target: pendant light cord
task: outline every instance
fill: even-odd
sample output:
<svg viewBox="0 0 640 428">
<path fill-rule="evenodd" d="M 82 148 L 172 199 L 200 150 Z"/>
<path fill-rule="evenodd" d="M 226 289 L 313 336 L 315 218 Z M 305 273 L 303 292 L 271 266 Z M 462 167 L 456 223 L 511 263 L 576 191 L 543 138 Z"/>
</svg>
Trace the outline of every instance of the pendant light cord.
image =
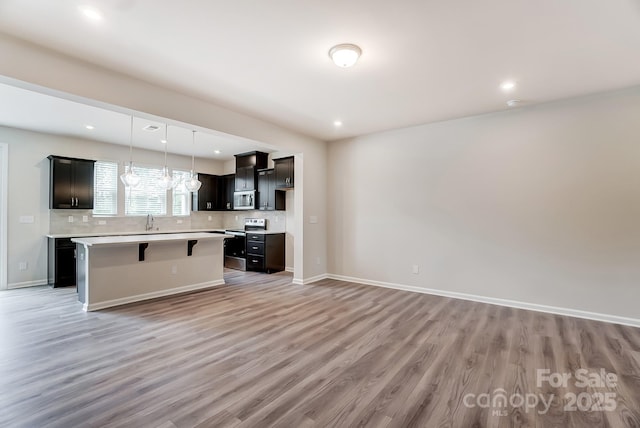
<svg viewBox="0 0 640 428">
<path fill-rule="evenodd" d="M 166 123 L 165 125 L 165 164 L 164 166 L 166 171 L 168 171 L 167 168 L 167 155 L 168 137 L 168 126 Z"/>
<path fill-rule="evenodd" d="M 191 167 L 192 176 L 195 171 L 195 165 L 194 156 L 194 152 L 192 152 L 192 169 Z M 192 143 L 195 150 L 195 135 L 196 131 L 194 129 L 192 132 Z"/>
<path fill-rule="evenodd" d="M 133 116 L 131 116 L 130 125 L 130 166 L 131 168 L 132 160 L 132 147 L 133 129 Z"/>
</svg>

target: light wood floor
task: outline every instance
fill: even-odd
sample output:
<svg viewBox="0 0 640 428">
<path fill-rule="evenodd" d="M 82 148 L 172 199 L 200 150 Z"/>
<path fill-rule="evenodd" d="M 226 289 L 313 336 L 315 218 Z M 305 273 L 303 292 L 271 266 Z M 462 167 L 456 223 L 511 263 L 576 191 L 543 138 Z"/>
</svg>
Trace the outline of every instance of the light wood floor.
<svg viewBox="0 0 640 428">
<path fill-rule="evenodd" d="M 513 426 L 558 427 L 640 427 L 640 329 L 330 280 L 306 286 L 292 285 L 289 273 L 264 275 L 227 271 L 227 285 L 212 290 L 84 314 L 72 288 L 54 289 L 43 287 L 0 292 L 0 427 L 221 427 L 225 426 L 338 427 L 366 426 L 377 427 L 509 427 Z M 584 368 L 591 374 L 603 369 L 618 376 L 616 387 L 579 388 L 573 378 L 566 387 L 536 386 L 536 369 L 569 374 Z M 543 404 L 534 409 L 517 406 L 483 408 L 476 405 L 478 394 L 495 394 L 500 387 L 510 399 L 516 395 L 539 394 L 556 397 L 548 413 L 539 415 Z M 583 393 L 583 407 L 607 392 L 614 394 L 615 411 L 564 411 L 572 393 Z"/>
</svg>

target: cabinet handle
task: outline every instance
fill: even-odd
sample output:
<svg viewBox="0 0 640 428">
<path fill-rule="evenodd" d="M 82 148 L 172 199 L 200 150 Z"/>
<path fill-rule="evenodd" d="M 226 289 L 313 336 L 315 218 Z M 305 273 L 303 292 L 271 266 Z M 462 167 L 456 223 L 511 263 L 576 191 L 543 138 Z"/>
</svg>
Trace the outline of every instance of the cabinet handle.
<svg viewBox="0 0 640 428">
<path fill-rule="evenodd" d="M 77 197 L 75 198 L 76 202 L 76 207 L 78 207 L 79 206 L 78 199 Z"/>
<path fill-rule="evenodd" d="M 254 263 L 258 263 L 258 260 L 253 259 L 252 262 Z"/>
<path fill-rule="evenodd" d="M 259 248 L 255 246 L 251 248 L 254 250 L 257 250 Z"/>
</svg>

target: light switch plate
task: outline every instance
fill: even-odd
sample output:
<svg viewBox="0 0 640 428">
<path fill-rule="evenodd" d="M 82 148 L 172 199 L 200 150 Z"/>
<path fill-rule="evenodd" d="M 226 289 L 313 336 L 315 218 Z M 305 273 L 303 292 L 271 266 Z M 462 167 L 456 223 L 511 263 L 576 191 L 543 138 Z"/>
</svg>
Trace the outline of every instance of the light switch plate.
<svg viewBox="0 0 640 428">
<path fill-rule="evenodd" d="M 88 222 L 88 217 L 87 215 L 83 215 L 82 217 L 82 221 L 84 222 Z"/>
<path fill-rule="evenodd" d="M 310 216 L 309 219 L 309 223 L 314 224 L 318 223 L 318 217 L 316 216 Z"/>
<path fill-rule="evenodd" d="M 73 223 L 74 221 L 74 217 L 70 215 L 69 217 L 68 215 L 68 221 L 69 223 Z"/>
</svg>

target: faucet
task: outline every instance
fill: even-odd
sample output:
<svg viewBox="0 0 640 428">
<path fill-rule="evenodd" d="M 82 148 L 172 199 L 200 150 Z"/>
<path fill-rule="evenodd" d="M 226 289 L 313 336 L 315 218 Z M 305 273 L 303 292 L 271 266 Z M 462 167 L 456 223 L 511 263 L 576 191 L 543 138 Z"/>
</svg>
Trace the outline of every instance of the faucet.
<svg viewBox="0 0 640 428">
<path fill-rule="evenodd" d="M 154 218 L 152 214 L 148 214 L 147 217 L 147 219 L 145 229 L 147 231 L 153 230 L 154 226 Z"/>
</svg>

